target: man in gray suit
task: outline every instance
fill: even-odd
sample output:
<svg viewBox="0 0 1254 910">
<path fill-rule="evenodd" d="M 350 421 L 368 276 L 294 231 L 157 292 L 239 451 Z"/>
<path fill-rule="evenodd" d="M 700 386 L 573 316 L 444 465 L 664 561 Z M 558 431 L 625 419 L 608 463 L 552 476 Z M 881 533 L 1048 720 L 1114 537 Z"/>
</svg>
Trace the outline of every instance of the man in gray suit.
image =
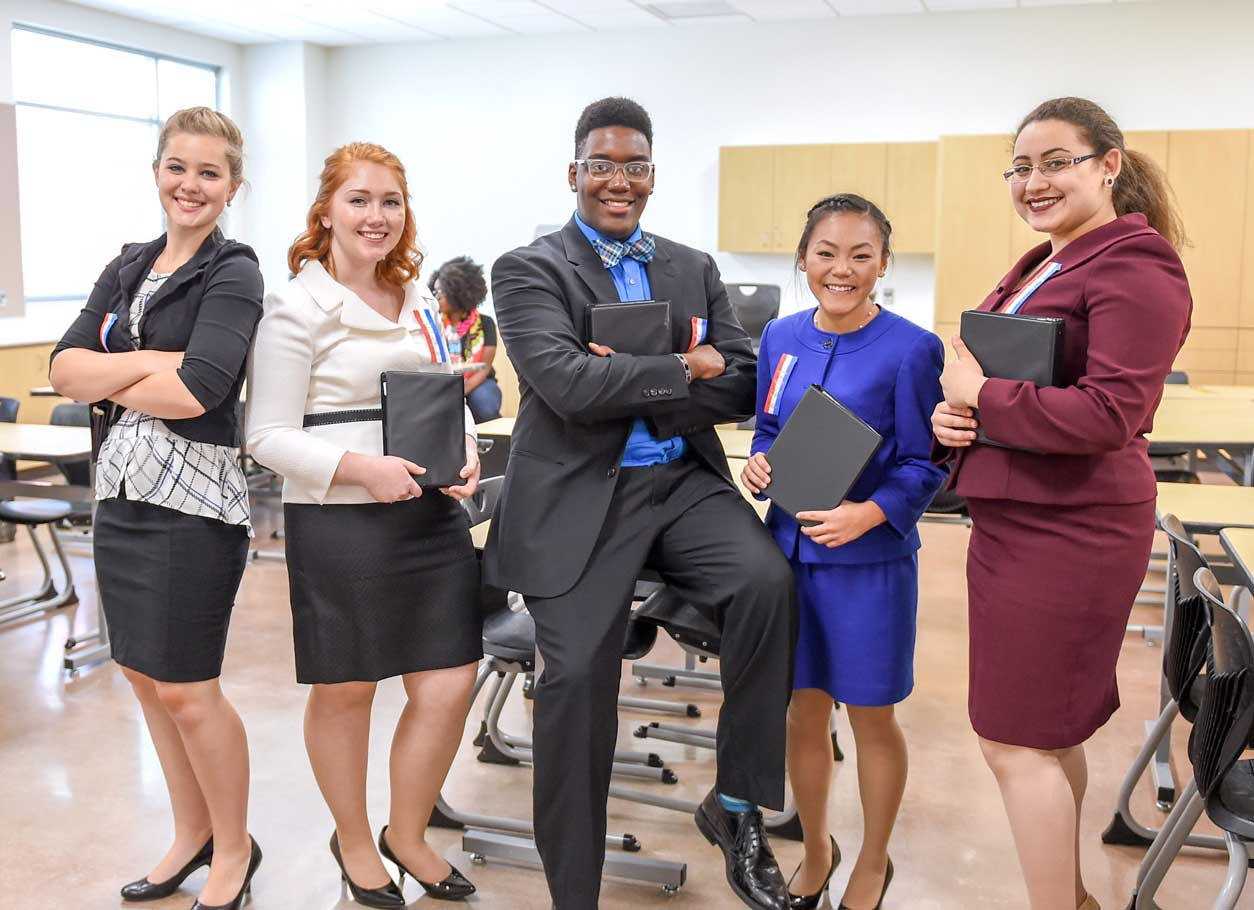
<svg viewBox="0 0 1254 910">
<path fill-rule="evenodd" d="M 501 257 L 492 269 L 493 299 L 501 333 L 520 380 L 521 399 L 501 501 L 485 553 L 485 581 L 526 595 L 544 665 L 535 697 L 535 835 L 557 910 L 595 910 L 605 850 L 606 805 L 616 733 L 621 657 L 634 582 L 646 564 L 687 600 L 714 610 L 722 626 L 720 666 L 725 699 L 718 722 L 718 781 L 697 812 L 697 825 L 724 853 L 729 884 L 742 901 L 767 910 L 788 908 L 787 890 L 763 832 L 759 803 L 779 810 L 784 802 L 785 729 L 795 642 L 796 608 L 792 575 L 787 562 L 734 484 L 714 426 L 753 413 L 757 364 L 749 340 L 736 320 L 711 256 L 641 230 L 638 221 L 654 188 L 651 122 L 643 108 L 628 99 L 608 98 L 588 106 L 578 122 L 568 180 L 578 211 L 562 229 Z M 648 299 L 670 301 L 673 353 L 638 356 L 616 353 L 584 338 L 588 305 Z"/>
</svg>

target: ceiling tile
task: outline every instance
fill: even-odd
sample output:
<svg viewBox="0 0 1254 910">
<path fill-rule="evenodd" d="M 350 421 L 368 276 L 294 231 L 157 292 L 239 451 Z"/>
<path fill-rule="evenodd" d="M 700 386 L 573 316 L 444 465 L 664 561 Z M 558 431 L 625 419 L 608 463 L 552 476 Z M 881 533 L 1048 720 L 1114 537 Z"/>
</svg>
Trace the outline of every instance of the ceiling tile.
<svg viewBox="0 0 1254 910">
<path fill-rule="evenodd" d="M 422 29 L 444 38 L 478 37 L 509 34 L 505 30 L 478 16 L 445 7 L 420 6 L 403 0 L 367 0 L 366 7 L 376 13 Z"/>
<path fill-rule="evenodd" d="M 943 12 L 964 10 L 979 10 L 1003 8 L 1013 8 L 1017 5 L 1016 0 L 923 0 L 925 7 L 932 12 Z"/>
<path fill-rule="evenodd" d="M 822 0 L 731 0 L 732 5 L 738 10 L 758 21 L 812 19 L 830 18 L 836 15 L 835 11 Z"/>
<path fill-rule="evenodd" d="M 490 19 L 509 17 L 523 17 L 545 13 L 542 6 L 532 0 L 447 0 L 446 7 Z"/>
<path fill-rule="evenodd" d="M 1115 0 L 1019 0 L 1020 7 L 1040 7 L 1074 5 L 1088 5 L 1101 4 L 1108 5 L 1112 4 Z"/>
<path fill-rule="evenodd" d="M 925 12 L 921 0 L 826 0 L 841 16 L 885 15 L 919 13 Z"/>
<path fill-rule="evenodd" d="M 587 33 L 595 30 L 593 27 L 571 17 L 555 13 L 546 13 L 542 15 L 499 17 L 492 18 L 493 23 L 512 32 L 523 34 L 533 34 L 575 32 Z"/>
</svg>

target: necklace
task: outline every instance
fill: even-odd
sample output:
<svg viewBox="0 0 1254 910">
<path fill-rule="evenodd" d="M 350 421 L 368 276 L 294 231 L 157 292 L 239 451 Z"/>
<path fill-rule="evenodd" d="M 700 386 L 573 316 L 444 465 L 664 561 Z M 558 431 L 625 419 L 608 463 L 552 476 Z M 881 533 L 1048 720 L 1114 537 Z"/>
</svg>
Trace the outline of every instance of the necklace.
<svg viewBox="0 0 1254 910">
<path fill-rule="evenodd" d="M 852 331 L 858 331 L 865 327 L 878 313 L 878 306 L 872 302 L 868 308 L 866 317 L 858 327 Z M 819 325 L 819 315 L 821 308 L 816 307 L 812 317 L 812 322 L 815 328 L 822 332 L 827 332 Z M 844 333 L 829 333 L 827 334 L 846 334 Z"/>
</svg>

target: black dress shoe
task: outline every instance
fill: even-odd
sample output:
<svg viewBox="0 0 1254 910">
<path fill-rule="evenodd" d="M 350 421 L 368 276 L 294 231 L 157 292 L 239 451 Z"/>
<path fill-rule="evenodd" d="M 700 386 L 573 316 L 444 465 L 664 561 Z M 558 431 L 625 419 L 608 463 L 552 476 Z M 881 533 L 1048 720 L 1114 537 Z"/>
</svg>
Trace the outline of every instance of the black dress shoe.
<svg viewBox="0 0 1254 910">
<path fill-rule="evenodd" d="M 129 883 L 123 886 L 120 891 L 122 898 L 127 901 L 137 902 L 161 899 L 175 892 L 189 875 L 201 867 L 209 865 L 213 854 L 213 840 L 211 836 L 194 857 L 171 877 L 163 882 L 155 883 L 149 881 L 147 877 Z"/>
<path fill-rule="evenodd" d="M 832 876 L 841 859 L 841 854 L 833 836 L 829 835 L 832 859 L 826 877 L 817 892 L 809 895 L 798 895 L 791 892 L 789 887 L 789 903 L 791 910 L 817 910 L 828 887 Z M 789 886 L 802 866 L 799 865 L 789 882 Z"/>
<path fill-rule="evenodd" d="M 250 857 L 245 877 L 241 887 L 235 898 L 226 904 L 218 905 L 209 905 L 202 903 L 198 898 L 189 910 L 239 910 L 243 907 L 246 896 L 250 891 L 252 879 L 262 860 L 262 853 L 256 841 L 250 835 L 251 848 Z"/>
<path fill-rule="evenodd" d="M 378 839 L 378 846 L 382 856 L 397 865 L 401 886 L 406 875 L 417 881 L 427 894 L 435 899 L 448 900 L 463 900 L 476 891 L 476 887 L 450 864 L 451 872 L 441 882 L 431 883 L 422 880 L 407 869 L 395 855 L 388 845 L 385 836 L 389 826 L 383 826 Z"/>
<path fill-rule="evenodd" d="M 789 910 L 788 892 L 780 870 L 765 835 L 761 811 L 756 809 L 741 813 L 729 812 L 722 803 L 713 789 L 696 810 L 695 819 L 698 828 L 708 841 L 722 849 L 725 859 L 727 880 L 734 894 L 752 907 L 762 910 Z"/>
<path fill-rule="evenodd" d="M 333 832 L 330 841 L 330 850 L 340 868 L 342 881 L 346 884 L 354 901 L 363 905 L 381 910 L 398 910 L 405 907 L 405 900 L 399 887 L 391 880 L 381 887 L 368 889 L 359 886 L 350 879 L 344 866 L 338 840 L 338 832 Z"/>
<path fill-rule="evenodd" d="M 890 856 L 887 860 L 885 879 L 878 902 L 872 910 L 881 910 L 884 898 L 893 877 L 894 871 L 893 865 Z M 838 910 L 853 910 L 842 902 L 839 905 Z"/>
</svg>

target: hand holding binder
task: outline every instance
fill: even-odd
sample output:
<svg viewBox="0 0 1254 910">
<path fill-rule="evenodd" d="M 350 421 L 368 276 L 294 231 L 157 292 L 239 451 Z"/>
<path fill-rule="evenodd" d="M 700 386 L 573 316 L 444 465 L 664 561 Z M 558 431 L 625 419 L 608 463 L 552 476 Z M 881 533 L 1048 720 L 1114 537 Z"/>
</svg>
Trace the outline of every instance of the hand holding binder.
<svg viewBox="0 0 1254 910">
<path fill-rule="evenodd" d="M 804 394 L 767 452 L 771 482 L 763 491 L 776 505 L 796 517 L 801 513 L 832 510 L 841 504 L 882 441 L 881 435 L 819 386 L 813 384 Z"/>
</svg>

